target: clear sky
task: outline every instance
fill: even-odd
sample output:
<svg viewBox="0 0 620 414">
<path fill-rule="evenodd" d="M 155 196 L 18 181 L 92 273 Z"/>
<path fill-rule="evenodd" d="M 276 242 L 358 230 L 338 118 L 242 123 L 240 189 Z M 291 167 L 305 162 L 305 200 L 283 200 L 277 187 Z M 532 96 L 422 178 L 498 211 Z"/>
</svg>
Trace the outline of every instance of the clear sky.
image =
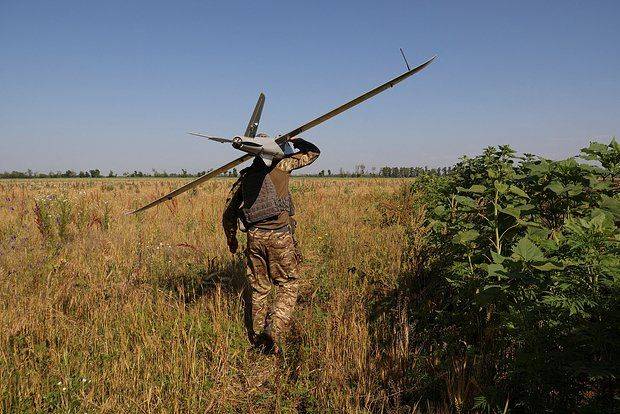
<svg viewBox="0 0 620 414">
<path fill-rule="evenodd" d="M 270 134 L 283 133 L 404 71 L 405 67 L 397 48 L 403 47 L 412 66 L 438 53 L 439 59 L 427 69 L 396 87 L 302 135 L 319 145 L 324 153 L 309 171 L 366 165 L 440 166 L 453 164 L 462 154 L 478 154 L 485 145 L 510 144 L 521 152 L 531 152 L 555 158 L 573 155 L 592 138 L 604 140 L 620 135 L 620 1 L 491 1 L 487 2 L 441 1 L 284 1 L 221 2 L 203 1 L 52 1 L 0 0 L 0 171 L 30 168 L 37 171 L 98 168 L 102 170 L 203 170 L 215 167 L 238 155 L 234 149 L 185 134 L 194 130 L 226 136 L 242 133 L 260 91 L 268 95 L 260 129 Z"/>
</svg>

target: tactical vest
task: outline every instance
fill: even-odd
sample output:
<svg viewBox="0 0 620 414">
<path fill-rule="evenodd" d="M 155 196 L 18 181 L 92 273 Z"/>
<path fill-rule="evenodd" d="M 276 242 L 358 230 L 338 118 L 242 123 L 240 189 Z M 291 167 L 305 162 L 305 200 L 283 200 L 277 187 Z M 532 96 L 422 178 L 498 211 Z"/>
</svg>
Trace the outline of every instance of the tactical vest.
<svg viewBox="0 0 620 414">
<path fill-rule="evenodd" d="M 250 168 L 244 175 L 242 183 L 243 204 L 241 209 L 245 220 L 245 224 L 249 226 L 270 218 L 277 216 L 281 213 L 287 211 L 291 217 L 294 213 L 294 208 L 291 195 L 288 189 L 289 174 L 272 168 Z M 286 192 L 285 196 L 278 196 L 276 188 L 272 179 L 285 180 Z"/>
</svg>

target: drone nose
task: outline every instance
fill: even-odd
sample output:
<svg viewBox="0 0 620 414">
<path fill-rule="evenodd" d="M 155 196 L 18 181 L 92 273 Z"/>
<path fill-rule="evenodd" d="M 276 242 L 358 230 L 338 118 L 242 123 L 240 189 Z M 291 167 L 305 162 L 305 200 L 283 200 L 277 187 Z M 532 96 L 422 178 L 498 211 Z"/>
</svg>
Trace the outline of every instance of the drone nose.
<svg viewBox="0 0 620 414">
<path fill-rule="evenodd" d="M 242 141 L 241 137 L 237 136 L 233 138 L 233 140 L 232 144 L 233 148 L 238 149 L 242 146 Z"/>
</svg>

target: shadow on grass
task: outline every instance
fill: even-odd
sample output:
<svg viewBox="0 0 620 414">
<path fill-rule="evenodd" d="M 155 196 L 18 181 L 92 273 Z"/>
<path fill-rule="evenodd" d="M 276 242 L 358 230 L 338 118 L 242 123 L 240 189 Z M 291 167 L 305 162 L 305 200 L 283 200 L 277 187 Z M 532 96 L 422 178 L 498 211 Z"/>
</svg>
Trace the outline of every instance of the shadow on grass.
<svg viewBox="0 0 620 414">
<path fill-rule="evenodd" d="M 203 297 L 212 295 L 218 291 L 232 301 L 240 300 L 244 313 L 244 323 L 247 330 L 251 327 L 251 288 L 246 273 L 245 260 L 243 254 L 238 254 L 233 257 L 223 260 L 215 258 L 208 259 L 206 263 L 189 263 L 179 271 L 158 281 L 159 287 L 171 292 L 188 305 L 192 305 Z"/>
</svg>

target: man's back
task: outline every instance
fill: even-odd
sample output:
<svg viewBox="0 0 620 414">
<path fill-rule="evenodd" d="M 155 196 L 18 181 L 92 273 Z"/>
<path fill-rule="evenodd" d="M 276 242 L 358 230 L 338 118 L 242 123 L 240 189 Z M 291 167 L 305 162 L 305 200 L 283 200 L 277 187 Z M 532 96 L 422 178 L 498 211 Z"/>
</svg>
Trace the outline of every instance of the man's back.
<svg viewBox="0 0 620 414">
<path fill-rule="evenodd" d="M 293 144 L 299 152 L 282 159 L 268 167 L 257 157 L 251 166 L 242 171 L 240 179 L 233 186 L 227 200 L 223 221 L 224 228 L 227 238 L 232 233 L 236 232 L 237 219 L 241 210 L 241 219 L 245 221 L 247 226 L 270 230 L 281 228 L 290 224 L 290 218 L 294 213 L 289 187 L 290 175 L 292 171 L 301 168 L 310 164 L 318 158 L 320 151 L 316 146 L 302 139 L 295 139 Z"/>
</svg>

